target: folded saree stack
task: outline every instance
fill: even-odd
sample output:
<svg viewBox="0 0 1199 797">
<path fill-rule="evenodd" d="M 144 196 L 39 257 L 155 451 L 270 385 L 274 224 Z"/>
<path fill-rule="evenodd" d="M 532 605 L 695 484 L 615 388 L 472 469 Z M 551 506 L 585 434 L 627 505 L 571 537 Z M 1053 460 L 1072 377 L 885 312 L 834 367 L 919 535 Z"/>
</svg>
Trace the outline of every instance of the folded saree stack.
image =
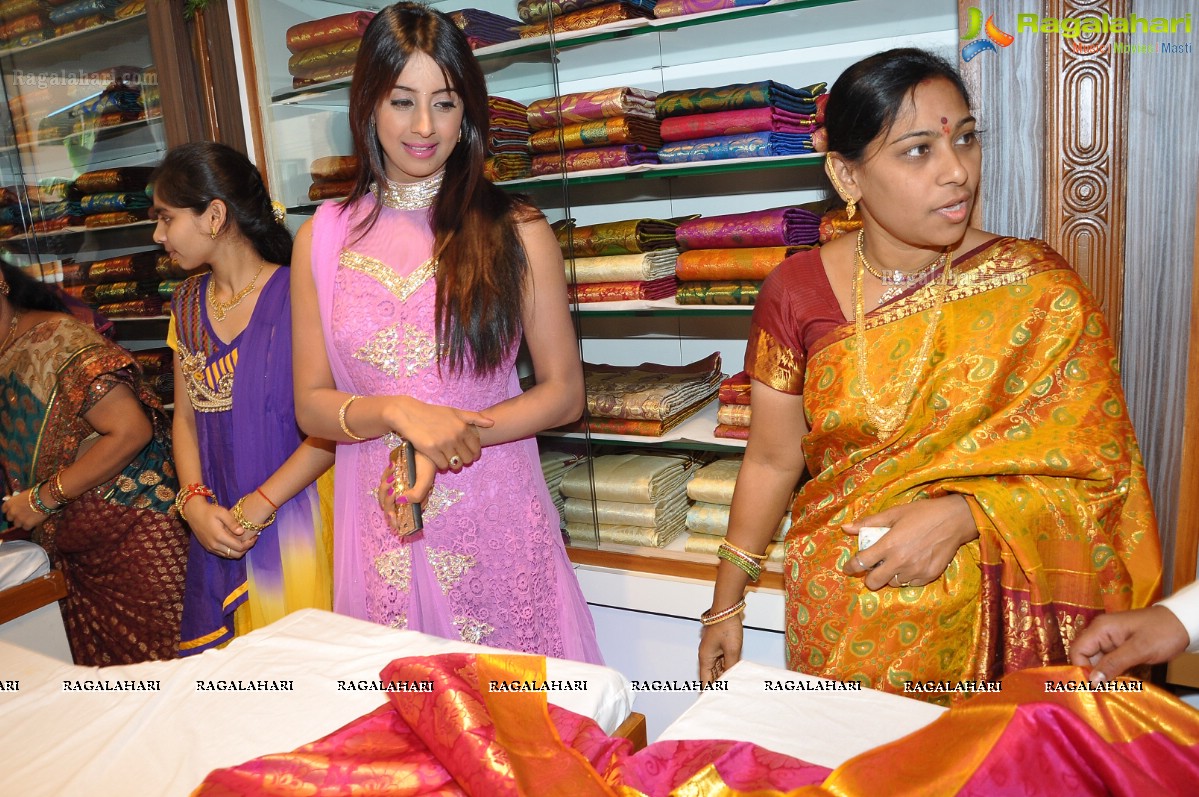
<svg viewBox="0 0 1199 797">
<path fill-rule="evenodd" d="M 759 5 L 763 5 L 769 0 L 659 0 L 654 10 L 655 17 L 661 19 L 690 15 L 713 11 Z"/>
<path fill-rule="evenodd" d="M 804 207 L 783 207 L 766 210 L 693 219 L 681 222 L 675 236 L 682 251 L 676 269 L 681 284 L 675 300 L 680 304 L 750 305 L 755 302 L 762 280 L 790 254 L 815 242 L 818 234 L 819 217 Z"/>
<path fill-rule="evenodd" d="M 675 249 L 659 249 L 652 252 L 592 257 L 580 257 L 567 260 L 566 265 L 570 301 L 580 303 L 634 300 L 651 300 L 667 298 L 673 295 L 678 286 L 675 276 L 675 261 L 678 254 Z"/>
<path fill-rule="evenodd" d="M 520 38 L 529 38 L 546 35 L 552 31 L 556 33 L 588 29 L 626 20 L 652 17 L 656 0 L 518 0 L 517 9 L 521 20 L 526 23 L 518 28 Z"/>
<path fill-rule="evenodd" d="M 580 431 L 588 427 L 591 432 L 639 436 L 661 436 L 704 407 L 716 396 L 722 378 L 720 353 L 716 352 L 704 359 L 683 366 L 672 366 L 650 363 L 630 367 L 584 363 L 587 403 L 587 414 L 583 420 L 560 428 L 565 431 Z"/>
<path fill-rule="evenodd" d="M 317 159 L 310 164 L 310 174 L 312 181 L 308 193 L 309 200 L 315 202 L 347 196 L 352 191 L 356 177 L 358 165 L 357 157 L 352 155 L 345 156 L 326 156 Z"/>
<path fill-rule="evenodd" d="M 823 125 L 825 83 L 819 83 L 796 89 L 774 81 L 767 80 L 753 83 L 663 92 L 656 97 L 657 114 L 662 121 L 663 146 L 659 153 L 661 163 L 672 163 L 739 158 L 782 156 L 809 153 L 823 147 L 822 137 L 815 134 Z"/>
<path fill-rule="evenodd" d="M 685 551 L 714 554 L 727 533 L 733 492 L 742 463 L 741 457 L 731 457 L 717 460 L 701 468 L 687 485 L 687 495 L 694 503 L 687 512 L 686 529 L 689 535 L 685 543 Z M 790 517 L 789 513 L 781 519 L 773 539 L 777 542 L 781 542 L 790 526 Z M 783 550 L 782 544 L 768 546 L 767 553 L 770 561 L 781 561 Z"/>
<path fill-rule="evenodd" d="M 471 48 L 476 49 L 519 38 L 518 29 L 520 25 L 519 21 L 474 8 L 469 8 L 447 13 L 465 35 Z"/>
<path fill-rule="evenodd" d="M 675 232 L 679 225 L 679 221 L 662 219 L 641 218 L 587 225 L 577 225 L 571 220 L 555 223 L 554 228 L 564 258 L 580 258 L 643 253 L 664 249 L 677 249 Z"/>
<path fill-rule="evenodd" d="M 560 488 L 565 500 L 566 531 L 573 543 L 599 542 L 654 547 L 664 546 L 684 531 L 688 502 L 686 492 L 687 483 L 697 468 L 695 461 L 687 455 L 656 454 L 616 454 L 599 456 L 591 459 L 591 467 L 576 467 L 563 478 Z"/>
<path fill-rule="evenodd" d="M 346 77 L 352 74 L 361 38 L 375 13 L 368 11 L 354 11 L 291 26 L 286 33 L 286 47 L 292 53 L 288 63 L 288 72 L 292 75 L 294 88 Z"/>
<path fill-rule="evenodd" d="M 561 493 L 560 486 L 563 479 L 570 470 L 580 463 L 586 460 L 586 456 L 578 453 L 548 449 L 542 449 L 539 456 L 542 472 L 548 489 L 559 515 L 562 525 L 566 522 L 564 516 L 565 497 Z"/>
<path fill-rule="evenodd" d="M 71 189 L 72 195 L 77 197 L 84 226 L 92 228 L 129 224 L 148 218 L 151 199 L 146 186 L 153 167 L 122 167 L 91 171 L 77 177 Z"/>
<path fill-rule="evenodd" d="M 750 394 L 751 380 L 744 370 L 726 379 L 721 383 L 718 392 L 719 402 L 717 418 L 718 422 L 713 435 L 718 438 L 747 440 L 751 419 Z"/>
<path fill-rule="evenodd" d="M 537 100 L 529 106 L 527 115 L 531 131 L 530 146 L 533 151 L 532 175 L 542 175 L 605 168 L 613 168 L 658 162 L 654 150 L 660 145 L 654 101 L 655 92 L 629 87 L 616 87 L 597 91 L 577 93 Z"/>
<path fill-rule="evenodd" d="M 531 158 L 529 142 L 531 134 L 526 106 L 519 102 L 499 96 L 488 96 L 489 127 L 484 175 L 494 182 L 525 178 L 531 172 Z"/>
<path fill-rule="evenodd" d="M 72 206 L 67 203 L 71 181 L 56 178 L 49 178 L 32 185 L 12 185 L 0 189 L 0 233 L 6 238 L 29 229 L 37 222 L 56 219 L 73 211 L 77 219 L 79 215 L 77 205 Z"/>
<path fill-rule="evenodd" d="M 5 48 L 27 46 L 45 40 L 48 33 L 52 33 L 52 27 L 44 4 L 38 0 L 4 0 L 0 5 L 0 46 Z"/>
</svg>

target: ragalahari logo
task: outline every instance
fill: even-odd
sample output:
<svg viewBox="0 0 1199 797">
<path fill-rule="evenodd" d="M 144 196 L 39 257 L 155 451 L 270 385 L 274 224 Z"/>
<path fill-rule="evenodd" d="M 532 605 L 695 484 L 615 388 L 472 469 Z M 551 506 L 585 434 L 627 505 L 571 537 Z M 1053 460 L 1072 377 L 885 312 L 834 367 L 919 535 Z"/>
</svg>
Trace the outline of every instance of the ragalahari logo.
<svg viewBox="0 0 1199 797">
<path fill-rule="evenodd" d="M 985 51 L 998 52 L 996 46 L 1007 48 L 1014 40 L 1014 36 L 1000 29 L 994 22 L 994 15 L 987 16 L 984 26 L 982 11 L 975 6 L 968 10 L 968 21 L 966 34 L 960 38 L 964 41 L 971 40 L 961 49 L 961 56 L 964 62 L 968 62 Z M 985 31 L 986 38 L 978 38 L 981 31 Z"/>
</svg>

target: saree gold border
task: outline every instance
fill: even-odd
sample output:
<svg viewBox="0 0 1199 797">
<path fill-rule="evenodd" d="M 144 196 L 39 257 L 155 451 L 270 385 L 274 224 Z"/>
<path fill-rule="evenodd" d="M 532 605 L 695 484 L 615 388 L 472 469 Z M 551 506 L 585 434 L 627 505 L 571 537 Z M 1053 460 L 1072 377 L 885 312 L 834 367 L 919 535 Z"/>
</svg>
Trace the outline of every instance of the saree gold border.
<svg viewBox="0 0 1199 797">
<path fill-rule="evenodd" d="M 38 434 L 30 469 L 29 476 L 32 485 L 36 473 L 41 451 L 41 447 L 54 405 L 58 398 L 60 379 L 58 378 L 65 369 L 84 354 L 94 349 L 103 348 L 104 344 L 94 343 L 80 349 L 70 356 L 55 372 L 56 377 L 55 384 L 46 401 L 46 410 Z"/>
<path fill-rule="evenodd" d="M 1068 264 L 1041 241 L 1030 243 L 1020 239 L 1004 238 L 964 260 L 954 263 L 951 284 L 945 296 L 946 304 L 981 294 L 994 289 L 1023 282 L 1036 275 L 1050 271 L 1069 268 Z M 871 330 L 929 310 L 936 304 L 932 282 L 922 286 L 909 296 L 894 301 L 882 312 L 868 313 L 865 322 L 866 329 Z M 820 338 L 808 353 L 809 363 L 823 348 L 855 335 L 852 321 L 836 328 Z M 1034 260 L 1035 255 L 1042 256 Z"/>
</svg>

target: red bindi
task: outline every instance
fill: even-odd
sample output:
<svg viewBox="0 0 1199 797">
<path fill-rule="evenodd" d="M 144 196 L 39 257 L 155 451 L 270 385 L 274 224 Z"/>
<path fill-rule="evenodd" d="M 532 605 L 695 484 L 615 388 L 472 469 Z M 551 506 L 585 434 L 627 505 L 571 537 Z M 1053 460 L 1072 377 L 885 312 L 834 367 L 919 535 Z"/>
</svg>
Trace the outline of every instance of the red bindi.
<svg viewBox="0 0 1199 797">
<path fill-rule="evenodd" d="M 944 134 L 949 135 L 950 131 L 948 124 L 948 119 L 945 117 L 941 117 L 942 131 L 943 129 Z"/>
</svg>

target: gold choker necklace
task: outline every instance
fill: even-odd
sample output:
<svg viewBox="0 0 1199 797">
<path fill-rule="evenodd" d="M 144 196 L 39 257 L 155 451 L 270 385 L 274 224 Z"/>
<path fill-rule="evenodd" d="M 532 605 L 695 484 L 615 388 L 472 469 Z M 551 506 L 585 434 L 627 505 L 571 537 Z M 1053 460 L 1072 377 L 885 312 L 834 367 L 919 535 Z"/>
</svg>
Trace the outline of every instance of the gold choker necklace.
<svg viewBox="0 0 1199 797">
<path fill-rule="evenodd" d="M 893 435 L 906 419 L 917 388 L 917 383 L 927 363 L 940 318 L 951 274 L 952 252 L 948 248 L 939 259 L 943 267 L 942 278 L 933 285 L 935 296 L 932 314 L 919 351 L 916 356 L 908 361 L 906 378 L 898 393 L 900 400 L 892 406 L 884 407 L 869 382 L 863 289 L 865 262 L 861 256 L 864 235 L 859 231 L 853 290 L 856 359 L 858 380 L 865 405 L 865 415 L 874 428 L 879 439 L 886 439 Z"/>
<path fill-rule="evenodd" d="M 387 180 L 381 192 L 377 183 L 372 183 L 370 189 L 385 207 L 402 210 L 417 210 L 431 207 L 441 187 L 445 174 L 444 169 L 429 177 L 413 183 L 400 183 Z"/>
<path fill-rule="evenodd" d="M 936 257 L 928 263 L 911 272 L 889 269 L 883 270 L 877 269 L 869 262 L 864 252 L 864 236 L 860 230 L 857 240 L 856 253 L 865 270 L 885 285 L 885 289 L 878 299 L 877 305 L 881 305 L 900 295 L 923 279 L 926 274 L 940 262 L 942 255 Z"/>
</svg>

